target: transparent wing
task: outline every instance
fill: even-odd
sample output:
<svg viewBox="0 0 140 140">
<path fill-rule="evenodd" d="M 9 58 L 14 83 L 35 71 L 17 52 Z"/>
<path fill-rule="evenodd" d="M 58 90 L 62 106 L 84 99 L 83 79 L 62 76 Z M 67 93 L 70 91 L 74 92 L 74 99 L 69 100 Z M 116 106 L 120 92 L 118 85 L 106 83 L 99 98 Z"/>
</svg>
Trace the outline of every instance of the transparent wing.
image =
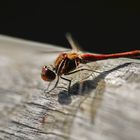
<svg viewBox="0 0 140 140">
<path fill-rule="evenodd" d="M 86 64 L 82 65 L 84 64 L 79 65 L 79 67 L 75 70 L 71 72 L 69 72 L 73 74 L 64 75 L 65 77 L 72 80 L 72 84 L 78 82 L 84 81 L 89 79 L 91 78 L 95 78 L 99 73 L 98 71 L 100 70 L 100 66 L 95 62 L 93 63 L 88 64 L 84 65 Z"/>
<path fill-rule="evenodd" d="M 78 43 L 72 36 L 70 33 L 67 33 L 66 36 L 67 39 L 72 48 L 72 50 L 77 52 L 82 51 L 81 47 Z"/>
</svg>

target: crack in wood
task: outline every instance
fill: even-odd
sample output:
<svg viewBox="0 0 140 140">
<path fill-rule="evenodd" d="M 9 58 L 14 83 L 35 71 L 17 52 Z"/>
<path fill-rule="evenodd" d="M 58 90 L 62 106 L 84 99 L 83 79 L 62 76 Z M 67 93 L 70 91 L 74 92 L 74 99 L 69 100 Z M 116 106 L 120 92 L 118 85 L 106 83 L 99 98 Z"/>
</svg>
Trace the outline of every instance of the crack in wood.
<svg viewBox="0 0 140 140">
<path fill-rule="evenodd" d="M 17 122 L 17 121 L 11 121 L 13 123 L 17 125 L 19 125 L 22 126 L 24 128 L 24 127 L 30 128 L 31 130 L 36 130 L 36 132 L 41 133 L 41 134 L 46 134 L 46 135 L 55 135 L 55 136 L 61 137 L 65 139 L 69 138 L 69 136 L 62 134 L 61 133 L 59 134 L 59 133 L 55 133 L 55 132 L 44 132 L 44 131 L 42 131 L 41 129 L 38 129 L 38 128 L 33 127 L 26 124 L 24 124 L 20 122 Z M 35 131 L 34 131 L 35 132 Z M 11 134 L 12 134 L 12 133 Z"/>
<path fill-rule="evenodd" d="M 64 115 L 64 116 L 68 116 L 77 117 L 80 119 L 84 120 L 84 118 L 75 114 L 69 113 L 67 111 L 67 113 L 59 110 L 55 108 L 51 108 L 47 107 L 44 105 L 39 104 L 34 102 L 23 102 L 29 105 L 32 105 L 38 107 L 47 111 L 50 111 L 57 112 Z M 71 110 L 68 111 L 71 112 Z M 75 106 L 75 108 L 76 108 L 76 107 Z"/>
<path fill-rule="evenodd" d="M 9 132 L 4 130 L 0 130 L 1 133 L 5 133 L 6 135 L 10 135 L 11 137 L 11 135 L 21 139 L 21 140 L 25 138 L 15 135 L 17 134 L 11 133 Z"/>
</svg>

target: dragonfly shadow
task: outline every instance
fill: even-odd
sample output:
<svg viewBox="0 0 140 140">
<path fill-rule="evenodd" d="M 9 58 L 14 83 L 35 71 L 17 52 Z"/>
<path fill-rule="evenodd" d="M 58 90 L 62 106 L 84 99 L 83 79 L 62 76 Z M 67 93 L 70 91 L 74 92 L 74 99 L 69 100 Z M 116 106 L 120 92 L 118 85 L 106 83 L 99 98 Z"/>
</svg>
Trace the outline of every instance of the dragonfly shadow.
<svg viewBox="0 0 140 140">
<path fill-rule="evenodd" d="M 98 84 L 101 80 L 105 79 L 106 76 L 110 73 L 114 71 L 127 66 L 133 63 L 131 62 L 129 63 L 122 64 L 110 70 L 106 71 L 105 71 L 101 73 L 95 78 L 91 80 L 86 80 L 81 83 L 78 82 L 71 86 L 69 94 L 66 90 L 62 90 L 58 95 L 58 102 L 61 104 L 65 104 L 67 105 L 71 103 L 72 101 L 71 95 L 72 96 L 76 95 L 79 96 L 77 95 L 84 96 L 85 94 L 89 94 L 94 88 L 95 90 Z"/>
</svg>

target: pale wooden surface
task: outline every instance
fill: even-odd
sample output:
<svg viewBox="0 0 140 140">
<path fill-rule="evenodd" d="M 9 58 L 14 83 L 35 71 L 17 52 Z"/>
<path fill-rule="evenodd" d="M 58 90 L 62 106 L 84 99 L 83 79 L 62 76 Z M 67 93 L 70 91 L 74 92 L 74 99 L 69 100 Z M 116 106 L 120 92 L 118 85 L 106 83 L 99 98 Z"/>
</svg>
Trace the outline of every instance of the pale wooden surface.
<svg viewBox="0 0 140 140">
<path fill-rule="evenodd" d="M 67 95 L 65 90 L 61 88 L 57 88 L 45 97 L 43 90 L 46 86 L 47 83 L 43 82 L 40 77 L 41 66 L 45 64 L 51 64 L 58 54 L 57 50 L 62 52 L 63 48 L 54 47 L 51 45 L 40 44 L 12 38 L 0 36 L 0 139 L 9 140 L 63 140 L 133 140 L 140 140 L 140 60 L 121 58 L 123 59 L 106 60 L 91 64 L 92 65 L 97 65 L 99 70 L 101 73 L 84 81 L 82 88 L 79 88 L 78 83 L 74 84 L 71 88 L 71 94 Z M 67 86 L 62 83 L 65 87 Z"/>
</svg>

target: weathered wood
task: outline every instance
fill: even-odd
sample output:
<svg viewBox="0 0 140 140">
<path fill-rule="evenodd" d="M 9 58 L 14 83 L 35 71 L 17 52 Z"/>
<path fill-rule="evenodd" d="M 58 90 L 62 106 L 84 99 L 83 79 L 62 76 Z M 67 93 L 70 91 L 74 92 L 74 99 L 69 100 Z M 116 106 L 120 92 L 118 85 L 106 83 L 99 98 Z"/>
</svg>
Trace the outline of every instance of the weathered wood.
<svg viewBox="0 0 140 140">
<path fill-rule="evenodd" d="M 37 43 L 1 36 L 0 37 L 0 139 L 11 140 L 54 140 L 93 140 L 139 140 L 140 136 L 140 61 L 138 60 L 122 58 L 123 59 L 106 60 L 95 63 L 91 63 L 91 67 L 95 64 L 101 73 L 94 76 L 90 76 L 89 79 L 80 82 L 82 86 L 75 81 L 71 88 L 71 94 L 68 95 L 64 89 L 59 87 L 45 96 L 43 90 L 46 87 L 47 83 L 43 82 L 40 77 L 41 66 L 45 64 L 52 64 L 58 53 L 57 51 L 67 50 L 59 47 L 53 47 L 52 45 L 48 45 Z M 66 83 L 60 80 L 60 85 L 67 87 Z M 86 76 L 90 72 L 85 72 Z M 76 78 L 75 75 L 71 77 Z"/>
</svg>

